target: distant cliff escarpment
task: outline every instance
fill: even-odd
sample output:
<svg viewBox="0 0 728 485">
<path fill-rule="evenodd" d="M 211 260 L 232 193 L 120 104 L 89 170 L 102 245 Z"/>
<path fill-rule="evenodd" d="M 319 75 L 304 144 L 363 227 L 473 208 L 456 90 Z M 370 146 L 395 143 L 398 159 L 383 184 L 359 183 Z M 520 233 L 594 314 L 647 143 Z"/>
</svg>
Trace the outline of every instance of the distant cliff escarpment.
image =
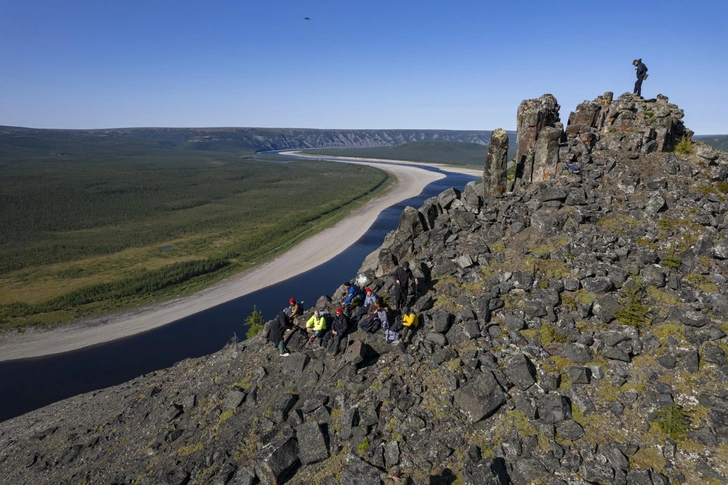
<svg viewBox="0 0 728 485">
<path fill-rule="evenodd" d="M 419 323 L 404 342 L 387 343 L 383 328 L 371 334 L 353 324 L 338 356 L 310 341 L 301 327 L 291 332 L 285 343 L 292 354 L 283 357 L 261 334 L 242 342 L 232 342 L 211 356 L 188 360 L 120 386 L 78 396 L 0 424 L 0 483 L 166 484 L 413 484 L 518 485 L 632 484 L 728 484 L 728 154 L 691 139 L 680 110 L 663 97 L 646 101 L 625 93 L 614 101 L 610 94 L 580 105 L 563 128 L 556 99 L 549 95 L 524 102 L 518 110 L 517 159 L 507 171 L 508 134 L 496 129 L 489 147 L 483 183 L 469 183 L 463 191 L 453 188 L 402 212 L 398 226 L 350 279 L 393 301 L 395 268 L 407 262 L 418 280 L 410 303 Z M 316 309 L 333 314 L 346 294 L 342 285 L 316 301 Z M 294 322 L 304 327 L 314 308 Z M 398 311 L 386 314 L 391 325 L 399 321 Z"/>
<path fill-rule="evenodd" d="M 0 147 L 5 144 L 15 147 L 32 148 L 42 146 L 45 140 L 52 139 L 56 141 L 67 139 L 79 143 L 86 141 L 107 141 L 112 148 L 120 149 L 119 144 L 132 146 L 136 148 L 163 149 L 180 148 L 213 151 L 252 151 L 337 147 L 373 147 L 399 145 L 404 143 L 422 141 L 442 141 L 487 144 L 490 137 L 490 131 L 420 130 L 331 130 L 280 128 L 140 128 L 93 130 L 45 130 L 11 127 L 0 127 Z"/>
</svg>

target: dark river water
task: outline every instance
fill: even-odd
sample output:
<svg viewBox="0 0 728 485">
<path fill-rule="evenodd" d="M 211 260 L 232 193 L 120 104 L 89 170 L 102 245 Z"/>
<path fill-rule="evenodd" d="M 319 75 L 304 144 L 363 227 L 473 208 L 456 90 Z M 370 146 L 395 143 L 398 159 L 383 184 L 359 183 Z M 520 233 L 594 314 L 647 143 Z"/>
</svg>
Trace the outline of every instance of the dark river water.
<svg viewBox="0 0 728 485">
<path fill-rule="evenodd" d="M 183 359 L 197 357 L 219 351 L 235 333 L 240 340 L 245 335 L 244 320 L 256 305 L 266 320 L 272 319 L 291 297 L 304 301 L 307 309 L 323 294 L 332 294 L 341 283 L 354 277 L 365 257 L 382 243 L 386 234 L 397 227 L 400 214 L 406 205 L 419 207 L 424 200 L 452 187 L 463 190 L 466 184 L 476 177 L 446 173 L 447 177 L 432 183 L 418 196 L 402 202 L 383 211 L 367 233 L 342 253 L 331 260 L 303 274 L 156 329 L 119 340 L 58 355 L 0 363 L 0 422 L 71 396 L 119 384 L 149 372 L 168 367 Z"/>
</svg>

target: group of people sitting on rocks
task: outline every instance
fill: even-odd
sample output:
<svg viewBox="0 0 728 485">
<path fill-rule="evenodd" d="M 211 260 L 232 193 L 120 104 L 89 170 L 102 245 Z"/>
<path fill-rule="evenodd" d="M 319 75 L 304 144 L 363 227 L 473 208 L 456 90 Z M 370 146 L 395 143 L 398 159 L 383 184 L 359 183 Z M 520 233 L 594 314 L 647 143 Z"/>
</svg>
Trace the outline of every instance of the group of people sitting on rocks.
<svg viewBox="0 0 728 485">
<path fill-rule="evenodd" d="M 376 295 L 372 288 L 360 289 L 356 284 L 349 282 L 344 283 L 345 294 L 333 317 L 325 311 L 316 309 L 311 317 L 306 321 L 305 328 L 308 340 L 307 346 L 319 340 L 319 346 L 314 345 L 314 350 L 327 348 L 332 337 L 334 342 L 331 352 L 335 357 L 339 352 L 343 340 L 351 330 L 352 324 L 366 333 L 372 334 L 383 328 L 386 342 L 394 345 L 405 344 L 411 331 L 419 325 L 418 315 L 409 307 L 409 288 L 412 282 L 415 289 L 414 301 L 418 298 L 419 279 L 413 276 L 408 262 L 404 262 L 394 270 L 393 305 L 389 305 L 385 298 Z M 295 318 L 303 314 L 302 305 L 294 298 L 290 298 L 288 307 L 280 311 L 276 317 L 267 328 L 266 337 L 278 350 L 282 358 L 290 355 L 285 343 L 285 335 L 287 330 L 295 328 Z"/>
</svg>

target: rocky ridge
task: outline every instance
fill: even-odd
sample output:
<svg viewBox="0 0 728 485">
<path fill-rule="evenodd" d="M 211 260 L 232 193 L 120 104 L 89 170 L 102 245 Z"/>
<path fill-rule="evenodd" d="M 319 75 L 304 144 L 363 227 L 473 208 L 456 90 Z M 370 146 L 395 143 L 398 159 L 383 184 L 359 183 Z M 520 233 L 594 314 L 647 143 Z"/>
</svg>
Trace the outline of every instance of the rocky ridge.
<svg viewBox="0 0 728 485">
<path fill-rule="evenodd" d="M 690 138 L 679 109 L 663 98 L 644 100 L 626 94 L 613 101 L 610 93 L 579 106 L 565 129 L 560 125 L 557 102 L 550 94 L 519 107 L 518 172 L 508 191 L 482 191 L 499 183 L 469 184 L 462 193 L 452 188 L 401 215 L 399 226 L 364 263 L 355 279 L 383 295 L 391 293 L 393 268 L 406 259 L 424 285 L 413 306 L 422 322 L 408 345 L 390 346 L 377 334 L 351 333 L 344 358 L 307 346 L 303 332 L 293 331 L 288 340 L 291 356 L 283 359 L 261 336 L 230 344 L 212 356 L 190 359 L 123 385 L 75 397 L 0 424 L 0 483 L 211 484 L 377 484 L 395 464 L 417 484 L 613 484 L 725 483 L 728 479 L 728 200 L 728 154 L 685 141 L 682 155 L 673 151 L 683 137 Z M 341 287 L 331 297 L 323 296 L 316 306 L 331 311 L 344 292 Z M 501 176 L 502 170 L 486 170 L 488 177 Z"/>
</svg>

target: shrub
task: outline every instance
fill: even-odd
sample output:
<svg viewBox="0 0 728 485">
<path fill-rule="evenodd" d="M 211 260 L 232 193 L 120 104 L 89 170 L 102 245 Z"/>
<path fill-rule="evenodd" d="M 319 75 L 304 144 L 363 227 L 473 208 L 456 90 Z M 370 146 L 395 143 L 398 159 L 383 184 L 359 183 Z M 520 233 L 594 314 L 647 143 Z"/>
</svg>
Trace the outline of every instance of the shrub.
<svg viewBox="0 0 728 485">
<path fill-rule="evenodd" d="M 673 255 L 674 256 L 668 256 L 664 258 L 661 260 L 661 264 L 665 267 L 671 269 L 678 269 L 681 265 L 682 263 L 681 258 Z"/>
<path fill-rule="evenodd" d="M 636 327 L 640 327 L 644 326 L 648 323 L 647 314 L 648 308 L 642 304 L 640 295 L 641 289 L 639 287 L 632 290 L 626 290 L 626 294 L 627 300 L 624 306 L 615 315 L 621 324 Z"/>
<path fill-rule="evenodd" d="M 655 420 L 657 427 L 672 439 L 677 441 L 684 437 L 689 430 L 689 418 L 680 405 L 673 404 L 663 408 L 659 411 Z"/>
<path fill-rule="evenodd" d="M 691 142 L 686 138 L 688 137 L 683 137 L 679 143 L 675 146 L 674 151 L 676 154 L 683 155 L 688 155 L 693 152 L 693 148 Z"/>
<path fill-rule="evenodd" d="M 365 456 L 369 448 L 370 444 L 367 438 L 365 438 L 358 446 L 358 452 L 361 457 Z"/>
<path fill-rule="evenodd" d="M 251 338 L 258 334 L 264 327 L 265 323 L 263 317 L 262 312 L 258 311 L 256 305 L 254 305 L 254 309 L 250 316 L 246 317 L 245 324 L 249 327 L 246 333 L 246 338 Z"/>
<path fill-rule="evenodd" d="M 509 166 L 507 170 L 507 179 L 508 181 L 512 181 L 516 179 L 517 173 L 517 166 L 515 163 L 515 159 L 512 160 L 513 164 L 513 165 Z"/>
</svg>

